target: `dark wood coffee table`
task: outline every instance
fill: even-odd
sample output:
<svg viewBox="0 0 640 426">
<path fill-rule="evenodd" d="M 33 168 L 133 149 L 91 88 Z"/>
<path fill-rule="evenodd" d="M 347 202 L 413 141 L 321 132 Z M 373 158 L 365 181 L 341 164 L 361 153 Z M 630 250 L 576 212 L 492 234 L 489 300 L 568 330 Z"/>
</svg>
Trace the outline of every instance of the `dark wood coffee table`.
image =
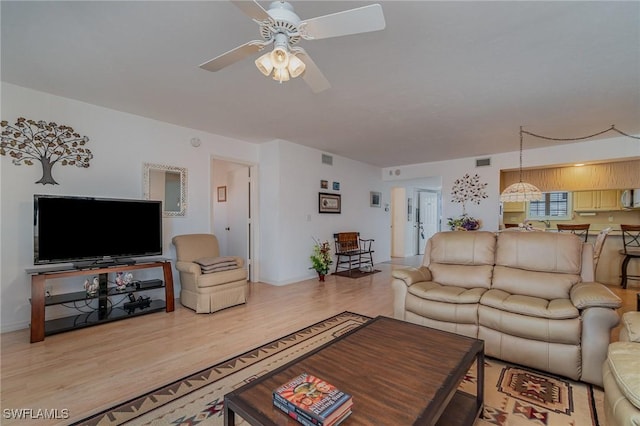
<svg viewBox="0 0 640 426">
<path fill-rule="evenodd" d="M 483 405 L 484 359 L 484 341 L 433 329 L 385 317 L 377 317 L 363 326 L 352 331 L 226 395 L 224 399 L 225 411 L 225 425 L 234 426 L 236 413 L 252 425 L 299 425 L 272 404 L 272 391 L 303 371 L 321 378 L 353 396 L 353 413 L 341 425 L 449 425 L 472 425 L 481 413 Z M 459 391 L 458 387 L 469 369 L 477 359 L 477 393 L 472 395 Z"/>
</svg>

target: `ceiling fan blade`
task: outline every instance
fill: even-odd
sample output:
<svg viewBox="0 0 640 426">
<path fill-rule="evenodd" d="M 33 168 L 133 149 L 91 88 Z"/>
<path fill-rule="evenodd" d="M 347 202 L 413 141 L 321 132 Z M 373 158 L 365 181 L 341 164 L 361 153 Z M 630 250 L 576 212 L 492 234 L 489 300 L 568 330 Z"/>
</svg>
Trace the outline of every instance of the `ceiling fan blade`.
<svg viewBox="0 0 640 426">
<path fill-rule="evenodd" d="M 198 66 L 201 68 L 213 72 L 218 71 L 236 62 L 241 60 L 250 55 L 260 51 L 269 43 L 267 42 L 254 40 L 237 47 L 210 60 Z"/>
<path fill-rule="evenodd" d="M 248 16 L 255 20 L 262 21 L 269 20 L 271 19 L 269 15 L 265 9 L 258 3 L 254 0 L 250 1 L 236 0 L 231 0 L 232 3 L 241 10 Z"/>
<path fill-rule="evenodd" d="M 297 47 L 292 49 L 298 58 L 304 62 L 305 66 L 305 70 L 302 76 L 303 79 L 314 93 L 319 93 L 330 88 L 331 86 L 327 79 L 304 49 Z"/>
<path fill-rule="evenodd" d="M 304 39 L 320 39 L 376 31 L 384 29 L 386 25 L 381 6 L 378 4 L 371 5 L 322 16 L 302 21 L 299 27 Z"/>
</svg>

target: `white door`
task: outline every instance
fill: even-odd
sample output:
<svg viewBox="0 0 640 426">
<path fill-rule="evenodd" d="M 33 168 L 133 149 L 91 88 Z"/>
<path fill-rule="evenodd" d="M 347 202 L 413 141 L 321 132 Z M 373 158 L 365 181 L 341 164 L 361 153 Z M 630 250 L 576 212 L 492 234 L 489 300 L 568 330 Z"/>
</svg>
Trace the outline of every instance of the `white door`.
<svg viewBox="0 0 640 426">
<path fill-rule="evenodd" d="M 243 165 L 239 167 L 233 167 L 229 172 L 227 178 L 227 222 L 226 233 L 228 255 L 232 255 L 239 256 L 245 259 L 246 266 L 249 272 L 249 280 L 251 280 L 251 263 L 249 245 L 249 240 L 250 214 L 249 210 L 250 186 L 250 168 Z"/>
<path fill-rule="evenodd" d="M 431 191 L 418 191 L 418 205 L 417 224 L 417 239 L 418 245 L 417 250 L 418 254 L 423 255 L 427 240 L 439 230 L 439 197 L 437 192 Z"/>
</svg>

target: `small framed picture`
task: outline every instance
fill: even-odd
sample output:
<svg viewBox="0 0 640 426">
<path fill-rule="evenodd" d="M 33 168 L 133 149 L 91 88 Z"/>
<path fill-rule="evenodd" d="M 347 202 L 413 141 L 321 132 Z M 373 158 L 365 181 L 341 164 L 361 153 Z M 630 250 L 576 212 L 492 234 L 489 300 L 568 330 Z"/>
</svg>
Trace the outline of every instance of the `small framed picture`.
<svg viewBox="0 0 640 426">
<path fill-rule="evenodd" d="M 227 187 L 225 186 L 221 186 L 217 187 L 217 201 L 220 202 L 226 202 L 227 200 Z"/>
<path fill-rule="evenodd" d="M 328 189 L 328 181 L 326 180 L 322 180 L 321 179 L 320 184 L 321 189 Z"/>
<path fill-rule="evenodd" d="M 334 181 L 333 184 L 333 190 L 338 191 L 340 190 L 340 183 Z"/>
<path fill-rule="evenodd" d="M 338 194 L 323 193 L 319 193 L 319 213 L 341 213 L 341 196 Z"/>
<path fill-rule="evenodd" d="M 370 207 L 375 207 L 380 208 L 381 206 L 381 192 L 370 191 Z"/>
</svg>

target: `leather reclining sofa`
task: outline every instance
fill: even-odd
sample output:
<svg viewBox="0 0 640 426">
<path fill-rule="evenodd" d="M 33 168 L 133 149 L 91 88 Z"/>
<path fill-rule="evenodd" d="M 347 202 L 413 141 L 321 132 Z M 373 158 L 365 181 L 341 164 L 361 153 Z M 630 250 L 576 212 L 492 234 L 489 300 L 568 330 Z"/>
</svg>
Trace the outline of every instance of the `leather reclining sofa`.
<svg viewBox="0 0 640 426">
<path fill-rule="evenodd" d="M 620 322 L 617 310 L 622 301 L 605 286 L 594 281 L 593 260 L 593 247 L 573 234 L 545 232 L 521 232 L 451 231 L 438 233 L 428 240 L 422 265 L 418 268 L 393 270 L 394 317 L 426 326 L 484 340 L 486 355 L 599 386 L 603 385 L 602 365 L 606 358 L 612 328 Z"/>
</svg>

